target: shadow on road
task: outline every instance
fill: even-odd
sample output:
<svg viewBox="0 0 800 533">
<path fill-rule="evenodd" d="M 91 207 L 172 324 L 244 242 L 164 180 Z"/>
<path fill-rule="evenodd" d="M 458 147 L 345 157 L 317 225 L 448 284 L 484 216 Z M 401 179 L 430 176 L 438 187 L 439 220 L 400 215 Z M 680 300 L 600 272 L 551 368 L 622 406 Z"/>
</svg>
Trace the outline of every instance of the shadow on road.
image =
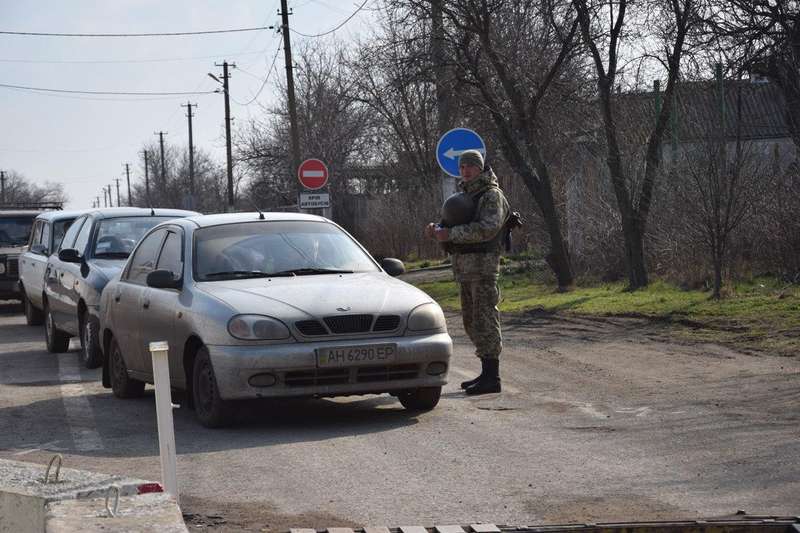
<svg viewBox="0 0 800 533">
<path fill-rule="evenodd" d="M 416 424 L 416 415 L 404 410 L 396 399 L 386 395 L 347 401 L 323 399 L 262 400 L 236 402 L 231 427 L 214 430 L 204 428 L 195 420 L 193 411 L 185 407 L 173 410 L 178 454 L 218 451 L 302 442 L 313 442 L 349 436 L 389 431 Z M 90 404 L 94 419 L 69 420 L 62 398 L 54 398 L 0 409 L 0 449 L 20 449 L 19 435 L 24 434 L 27 443 L 56 441 L 60 443 L 55 451 L 90 457 L 133 457 L 158 455 L 154 390 L 148 388 L 142 398 L 123 400 L 114 397 L 111 392 L 99 392 L 99 384 L 85 386 L 91 390 L 83 396 Z M 86 430 L 96 430 L 103 444 L 102 450 L 81 450 L 72 437 Z"/>
<path fill-rule="evenodd" d="M 21 303 L 18 301 L 4 300 L 0 300 L 0 316 L 18 315 L 23 313 L 23 309 Z"/>
</svg>

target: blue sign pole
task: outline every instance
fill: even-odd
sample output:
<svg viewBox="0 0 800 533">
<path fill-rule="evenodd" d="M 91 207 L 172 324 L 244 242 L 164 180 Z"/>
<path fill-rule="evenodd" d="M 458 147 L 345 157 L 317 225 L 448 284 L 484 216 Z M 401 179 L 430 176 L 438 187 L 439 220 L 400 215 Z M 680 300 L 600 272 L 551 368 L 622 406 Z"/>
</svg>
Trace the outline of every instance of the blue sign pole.
<svg viewBox="0 0 800 533">
<path fill-rule="evenodd" d="M 465 128 L 455 128 L 443 134 L 438 143 L 436 153 L 437 161 L 442 170 L 449 175 L 455 177 L 459 177 L 459 157 L 465 150 L 476 150 L 486 157 L 486 149 L 485 144 L 481 137 L 473 130 Z"/>
</svg>

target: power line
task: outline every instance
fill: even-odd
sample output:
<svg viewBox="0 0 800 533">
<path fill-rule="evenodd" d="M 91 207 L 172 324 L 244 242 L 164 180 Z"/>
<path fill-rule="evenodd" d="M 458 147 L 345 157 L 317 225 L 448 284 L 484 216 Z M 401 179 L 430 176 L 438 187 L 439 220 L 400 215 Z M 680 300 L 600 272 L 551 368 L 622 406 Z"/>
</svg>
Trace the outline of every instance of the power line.
<svg viewBox="0 0 800 533">
<path fill-rule="evenodd" d="M 236 102 L 238 105 L 247 106 L 253 103 L 259 96 L 268 82 L 271 74 L 275 66 L 276 60 L 282 48 L 279 46 L 276 51 L 275 55 L 273 57 L 272 64 L 267 72 L 262 84 L 255 95 L 252 99 L 245 103 Z"/>
<path fill-rule="evenodd" d="M 38 32 L 4 31 L 0 31 L 0 35 L 31 36 L 60 37 L 97 37 L 106 38 L 129 37 L 163 37 L 220 34 L 257 31 L 275 28 L 272 26 L 261 26 L 259 27 L 200 31 L 177 32 L 145 33 L 60 33 Z"/>
<path fill-rule="evenodd" d="M 354 16 L 360 12 L 369 1 L 370 0 L 364 0 L 364 2 L 349 16 L 341 23 L 337 26 L 325 32 L 317 34 L 306 34 L 298 31 L 292 28 L 290 31 L 301 36 L 311 38 L 315 38 L 324 36 L 333 33 L 342 27 L 350 21 Z"/>
<path fill-rule="evenodd" d="M 76 94 L 130 96 L 181 96 L 192 95 L 211 94 L 217 91 L 196 92 L 198 91 L 176 92 L 135 92 L 113 91 L 95 91 L 73 90 L 62 89 L 44 88 L 6 84 L 0 83 L 0 87 L 13 89 L 46 92 Z"/>
<path fill-rule="evenodd" d="M 264 54 L 268 49 L 252 51 L 246 51 L 229 54 L 221 54 L 206 56 L 178 57 L 170 58 L 123 59 L 115 60 L 47 60 L 25 59 L 0 59 L 0 63 L 44 64 L 130 64 L 187 61 L 215 59 L 233 56 L 257 55 Z"/>
</svg>

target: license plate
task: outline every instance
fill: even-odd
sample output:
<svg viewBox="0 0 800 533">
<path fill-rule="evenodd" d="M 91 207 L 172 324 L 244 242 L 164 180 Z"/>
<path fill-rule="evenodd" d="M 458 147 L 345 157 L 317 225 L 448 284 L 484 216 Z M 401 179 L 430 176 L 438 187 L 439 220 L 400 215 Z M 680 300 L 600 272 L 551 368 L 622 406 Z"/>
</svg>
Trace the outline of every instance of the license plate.
<svg viewBox="0 0 800 533">
<path fill-rule="evenodd" d="M 397 356 L 397 348 L 396 344 L 380 344 L 376 345 L 353 346 L 322 348 L 316 350 L 318 367 L 340 367 L 390 363 L 395 361 Z"/>
</svg>

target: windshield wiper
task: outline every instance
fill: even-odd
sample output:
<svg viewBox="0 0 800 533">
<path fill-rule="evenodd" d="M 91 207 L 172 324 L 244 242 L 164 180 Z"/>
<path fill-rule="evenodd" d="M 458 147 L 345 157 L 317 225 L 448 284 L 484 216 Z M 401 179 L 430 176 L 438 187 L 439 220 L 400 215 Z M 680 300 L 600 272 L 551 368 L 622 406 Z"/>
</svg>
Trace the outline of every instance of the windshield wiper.
<svg viewBox="0 0 800 533">
<path fill-rule="evenodd" d="M 94 254 L 94 258 L 120 258 L 124 259 L 129 256 L 129 252 L 99 252 Z"/>
<path fill-rule="evenodd" d="M 260 271 L 240 270 L 234 270 L 232 271 L 224 271 L 208 273 L 204 275 L 204 278 L 219 278 L 223 277 L 240 278 L 257 278 L 274 276 L 275 275 Z M 290 273 L 285 275 L 291 275 Z"/>
<path fill-rule="evenodd" d="M 272 276 L 299 275 L 332 274 L 351 274 L 354 272 L 350 270 L 329 269 L 319 268 L 298 268 L 271 273 Z"/>
</svg>

